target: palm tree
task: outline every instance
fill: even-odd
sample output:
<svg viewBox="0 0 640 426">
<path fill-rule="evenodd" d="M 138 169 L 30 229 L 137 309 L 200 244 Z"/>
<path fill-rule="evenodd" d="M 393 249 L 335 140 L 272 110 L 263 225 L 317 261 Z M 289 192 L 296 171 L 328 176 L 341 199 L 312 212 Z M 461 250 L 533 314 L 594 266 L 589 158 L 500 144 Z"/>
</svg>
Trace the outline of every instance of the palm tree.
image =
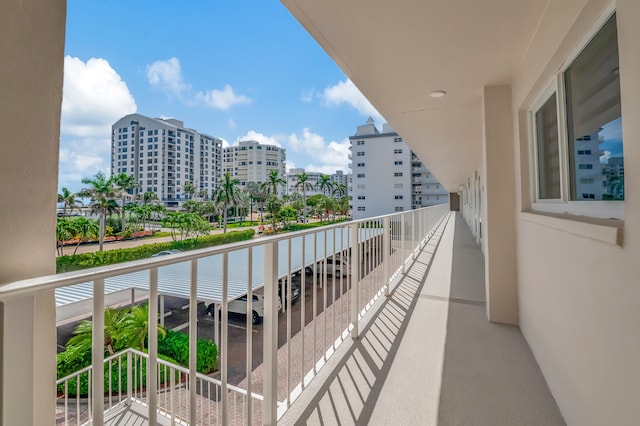
<svg viewBox="0 0 640 426">
<path fill-rule="evenodd" d="M 227 230 L 227 210 L 230 205 L 235 205 L 238 200 L 237 193 L 240 182 L 236 179 L 232 179 L 230 173 L 226 173 L 224 179 L 219 188 L 214 195 L 214 201 L 219 204 L 223 204 L 223 212 L 224 234 Z"/>
<path fill-rule="evenodd" d="M 68 219 L 70 218 L 58 218 L 56 225 L 56 240 L 57 252 L 58 256 L 62 256 L 64 254 L 63 245 L 63 241 L 72 239 L 74 234 L 74 229 L 73 222 Z"/>
<path fill-rule="evenodd" d="M 333 188 L 334 184 L 331 180 L 331 177 L 328 175 L 320 175 L 320 180 L 319 180 L 317 185 L 319 190 L 322 191 L 323 195 L 327 195 L 327 193 L 331 193 L 331 191 Z"/>
<path fill-rule="evenodd" d="M 158 201 L 158 197 L 156 193 L 151 191 L 148 191 L 138 195 L 138 199 L 142 201 L 144 206 L 145 205 L 150 204 L 155 202 Z"/>
<path fill-rule="evenodd" d="M 302 188 L 303 202 L 303 223 L 306 223 L 306 191 L 307 189 L 311 190 L 313 187 L 309 180 L 309 176 L 304 171 L 302 174 L 298 175 L 298 179 L 294 189 Z"/>
<path fill-rule="evenodd" d="M 134 306 L 122 322 L 121 333 L 122 338 L 125 340 L 128 347 L 132 347 L 137 344 L 140 351 L 144 351 L 145 343 L 149 329 L 148 314 L 148 306 L 145 302 L 145 304 Z M 157 324 L 158 334 L 165 336 L 166 332 L 164 328 L 161 325 Z"/>
<path fill-rule="evenodd" d="M 73 253 L 75 255 L 79 246 L 81 242 L 92 239 L 96 238 L 99 234 L 99 227 L 94 219 L 89 219 L 85 217 L 77 217 L 73 222 L 72 228 L 73 232 L 73 238 L 77 240 L 76 246 Z"/>
<path fill-rule="evenodd" d="M 196 191 L 196 189 L 192 182 L 191 182 L 188 181 L 183 184 L 183 192 L 187 195 L 190 197 L 187 199 L 192 199 Z"/>
<path fill-rule="evenodd" d="M 128 310 L 108 307 L 104 312 L 104 346 L 110 355 L 114 354 L 116 350 L 124 346 L 125 340 L 125 324 L 128 314 Z M 92 321 L 86 320 L 82 320 L 78 325 L 73 332 L 74 336 L 67 342 L 67 349 L 71 351 L 77 350 L 83 352 L 92 350 L 92 331 L 93 325 Z"/>
<path fill-rule="evenodd" d="M 91 209 L 92 213 L 98 213 L 100 218 L 99 241 L 99 250 L 102 251 L 104 240 L 106 215 L 113 209 L 115 203 L 114 199 L 116 195 L 112 179 L 108 178 L 101 171 L 92 178 L 86 178 L 82 179 L 82 183 L 90 185 L 90 187 L 82 190 L 79 194 L 81 196 L 91 198 Z"/>
<path fill-rule="evenodd" d="M 263 189 L 265 189 L 267 193 L 277 196 L 278 192 L 278 185 L 286 185 L 286 180 L 279 176 L 279 171 L 274 169 L 275 170 L 270 170 L 269 176 L 268 174 L 267 179 L 262 185 Z"/>
<path fill-rule="evenodd" d="M 63 217 L 67 216 L 66 215 L 67 209 L 68 207 L 71 214 L 75 208 L 79 209 L 78 204 L 82 205 L 82 201 L 76 198 L 77 194 L 72 192 L 67 188 L 63 186 L 62 192 L 57 195 L 57 203 L 63 203 Z"/>
<path fill-rule="evenodd" d="M 267 211 L 271 214 L 272 222 L 272 228 L 275 233 L 276 227 L 276 220 L 282 208 L 282 201 L 274 195 L 270 195 L 266 201 L 266 207 Z"/>
<path fill-rule="evenodd" d="M 339 183 L 334 183 L 333 186 L 333 195 L 338 197 L 339 198 L 346 196 L 347 192 L 347 188 L 345 184 Z"/>
<path fill-rule="evenodd" d="M 253 201 L 255 201 L 261 205 L 260 212 L 260 223 L 262 223 L 262 212 L 264 209 L 264 201 L 266 201 L 267 195 L 265 191 L 259 183 L 250 181 L 246 185 L 246 189 L 249 195 Z M 251 204 L 251 218 L 253 219 L 252 212 L 253 214 L 253 204 Z"/>
<path fill-rule="evenodd" d="M 124 173 L 120 173 L 112 178 L 113 182 L 117 189 L 121 198 L 121 233 L 125 233 L 125 206 L 126 200 L 132 197 L 131 191 L 138 186 L 135 180 L 134 176 Z"/>
</svg>

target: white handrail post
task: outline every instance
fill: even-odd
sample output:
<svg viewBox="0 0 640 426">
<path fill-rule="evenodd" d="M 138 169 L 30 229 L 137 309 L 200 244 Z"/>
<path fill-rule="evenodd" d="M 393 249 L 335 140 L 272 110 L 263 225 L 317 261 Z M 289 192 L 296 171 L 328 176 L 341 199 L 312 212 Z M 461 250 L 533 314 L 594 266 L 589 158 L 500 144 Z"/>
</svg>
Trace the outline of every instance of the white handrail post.
<svg viewBox="0 0 640 426">
<path fill-rule="evenodd" d="M 263 344 L 264 375 L 263 388 L 263 425 L 276 425 L 277 421 L 277 373 L 278 325 L 277 289 L 278 261 L 278 241 L 265 244 L 264 273 L 264 307 Z"/>
<path fill-rule="evenodd" d="M 383 230 L 382 251 L 383 273 L 383 280 L 385 286 L 384 293 L 385 296 L 389 296 L 390 292 L 390 278 L 389 274 L 390 252 L 390 221 L 389 216 L 385 216 L 383 220 Z"/>
<path fill-rule="evenodd" d="M 402 249 L 402 253 L 401 257 L 402 265 L 402 273 L 405 274 L 406 272 L 406 228 L 405 224 L 406 220 L 406 213 L 402 213 L 401 216 L 401 227 Z"/>
<path fill-rule="evenodd" d="M 190 281 L 189 316 L 189 424 L 195 425 L 197 416 L 196 408 L 196 404 L 197 392 L 196 394 L 197 378 L 197 285 L 198 259 L 191 260 Z"/>
<path fill-rule="evenodd" d="M 148 357 L 146 375 L 148 419 L 150 425 L 157 425 L 157 389 L 158 385 L 157 374 L 158 340 L 158 268 L 150 268 L 150 275 L 148 313 Z"/>
<path fill-rule="evenodd" d="M 93 397 L 92 404 L 93 420 L 91 424 L 101 426 L 104 421 L 104 398 L 101 396 L 104 395 L 104 278 L 94 280 L 93 295 L 93 319 L 92 342 L 93 349 L 92 354 L 92 373 L 93 371 L 92 391 Z"/>
<path fill-rule="evenodd" d="M 127 353 L 127 405 L 131 405 L 132 403 L 132 382 L 133 378 L 132 367 L 133 369 L 132 360 L 132 354 L 131 350 L 128 350 Z"/>
<path fill-rule="evenodd" d="M 360 224 L 356 223 L 351 225 L 351 257 L 352 261 L 351 286 L 351 320 L 353 328 L 352 327 L 351 335 L 352 339 L 359 339 L 359 292 L 360 270 L 361 261 L 360 256 L 359 225 Z"/>
<path fill-rule="evenodd" d="M 228 252 L 224 252 L 222 258 L 222 302 L 221 307 L 223 315 L 222 318 L 221 349 L 219 345 L 219 351 L 221 378 L 221 392 L 222 424 L 228 424 L 227 378 L 228 368 L 228 283 L 228 264 L 229 260 L 228 256 Z M 250 317 L 246 317 L 248 322 Z"/>
<path fill-rule="evenodd" d="M 414 261 L 417 257 L 417 251 L 420 245 L 419 233 L 418 218 L 415 210 L 411 210 L 412 226 L 412 232 L 413 236 L 412 241 L 413 248 L 412 253 L 413 253 L 412 258 Z"/>
</svg>

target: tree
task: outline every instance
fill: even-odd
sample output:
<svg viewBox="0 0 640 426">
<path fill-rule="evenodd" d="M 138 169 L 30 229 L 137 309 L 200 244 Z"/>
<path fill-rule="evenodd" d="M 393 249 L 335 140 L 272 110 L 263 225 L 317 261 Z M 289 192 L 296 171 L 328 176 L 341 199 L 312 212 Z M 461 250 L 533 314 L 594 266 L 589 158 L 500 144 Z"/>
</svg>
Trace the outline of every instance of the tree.
<svg viewBox="0 0 640 426">
<path fill-rule="evenodd" d="M 347 188 L 345 184 L 339 183 L 334 183 L 333 186 L 333 195 L 338 197 L 339 198 L 343 197 L 347 195 Z"/>
<path fill-rule="evenodd" d="M 171 235 L 174 241 L 178 239 L 178 230 L 180 234 L 180 241 L 188 238 L 193 234 L 200 235 L 204 235 L 208 233 L 211 228 L 208 222 L 201 216 L 196 213 L 174 212 L 168 212 L 165 217 L 164 220 L 167 226 L 171 228 Z"/>
<path fill-rule="evenodd" d="M 104 315 L 104 346 L 110 355 L 114 355 L 115 351 L 123 347 L 126 342 L 126 336 L 124 332 L 124 322 L 128 314 L 128 310 L 113 308 L 105 308 Z M 93 325 L 92 321 L 87 320 L 83 320 L 78 325 L 73 332 L 74 336 L 67 342 L 66 346 L 69 351 L 90 351 L 92 347 L 92 331 Z"/>
<path fill-rule="evenodd" d="M 100 218 L 99 237 L 99 250 L 102 251 L 103 249 L 106 216 L 115 206 L 114 198 L 116 197 L 116 193 L 112 179 L 108 178 L 101 171 L 92 178 L 86 178 L 82 179 L 82 183 L 86 184 L 91 186 L 80 191 L 79 195 L 83 197 L 91 198 L 91 209 L 92 213 L 98 213 Z"/>
<path fill-rule="evenodd" d="M 125 173 L 121 173 L 111 178 L 121 199 L 121 233 L 125 232 L 126 225 L 125 221 L 126 203 L 127 199 L 133 199 L 132 190 L 138 186 L 134 177 Z"/>
<path fill-rule="evenodd" d="M 311 190 L 313 187 L 309 180 L 309 176 L 304 172 L 298 176 L 298 180 L 295 186 L 296 189 L 302 188 L 303 204 L 303 223 L 306 223 L 306 191 L 307 189 Z"/>
<path fill-rule="evenodd" d="M 125 341 L 127 346 L 130 347 L 137 345 L 140 351 L 144 351 L 145 345 L 149 329 L 148 314 L 148 306 L 145 302 L 145 304 L 134 306 L 126 316 L 122 322 L 121 335 Z M 157 327 L 159 335 L 166 336 L 166 331 L 162 326 L 158 324 Z"/>
<path fill-rule="evenodd" d="M 63 217 L 65 217 L 67 212 L 68 207 L 71 214 L 74 209 L 79 209 L 78 204 L 82 205 L 82 201 L 76 198 L 78 194 L 72 192 L 67 188 L 63 186 L 62 192 L 57 195 L 57 203 L 63 203 Z"/>
<path fill-rule="evenodd" d="M 270 195 L 266 201 L 266 207 L 267 211 L 271 214 L 272 222 L 272 228 L 275 233 L 276 227 L 276 221 L 280 211 L 282 207 L 282 203 L 280 199 L 279 199 L 274 195 Z"/>
<path fill-rule="evenodd" d="M 295 220 L 297 216 L 297 212 L 295 208 L 291 205 L 287 205 L 287 206 L 282 207 L 279 212 L 279 217 L 282 222 L 286 225 L 290 222 Z"/>
<path fill-rule="evenodd" d="M 230 173 L 226 173 L 219 189 L 214 193 L 214 201 L 219 204 L 223 204 L 223 212 L 224 234 L 227 230 L 227 210 L 230 205 L 236 205 L 238 201 L 237 193 L 240 182 L 236 179 L 232 179 Z"/>
<path fill-rule="evenodd" d="M 75 255 L 80 244 L 85 241 L 94 239 L 99 236 L 99 225 L 95 220 L 84 217 L 79 217 L 73 219 L 71 228 L 73 233 L 73 237 L 72 238 L 77 240 L 76 246 L 74 250 L 73 255 Z"/>
<path fill-rule="evenodd" d="M 138 199 L 142 201 L 143 205 L 146 205 L 154 203 L 158 201 L 158 197 L 156 193 L 151 191 L 148 191 L 138 195 Z"/>
<path fill-rule="evenodd" d="M 65 240 L 69 240 L 73 238 L 74 233 L 73 224 L 68 218 L 57 218 L 56 229 L 56 245 L 58 257 L 64 255 L 63 247 L 63 243 Z"/>
<path fill-rule="evenodd" d="M 262 187 L 266 190 L 267 194 L 271 194 L 277 197 L 278 192 L 277 190 L 279 185 L 286 185 L 286 180 L 279 176 L 279 171 L 274 169 L 273 171 L 271 169 L 266 181 L 262 183 Z"/>
<path fill-rule="evenodd" d="M 333 189 L 334 184 L 331 180 L 331 177 L 328 175 L 320 175 L 320 179 L 318 182 L 318 188 L 323 194 L 324 195 L 330 194 L 332 189 Z"/>
<path fill-rule="evenodd" d="M 246 190 L 251 198 L 253 200 L 260 204 L 261 208 L 260 209 L 260 221 L 262 224 L 262 212 L 264 209 L 264 203 L 267 197 L 267 193 L 261 185 L 256 182 L 247 182 L 246 186 Z M 253 215 L 252 206 L 251 204 L 251 218 L 253 219 Z"/>
<path fill-rule="evenodd" d="M 183 191 L 187 196 L 188 194 L 188 198 L 190 201 L 193 197 L 196 191 L 196 189 L 192 182 L 186 181 L 183 185 Z"/>
</svg>

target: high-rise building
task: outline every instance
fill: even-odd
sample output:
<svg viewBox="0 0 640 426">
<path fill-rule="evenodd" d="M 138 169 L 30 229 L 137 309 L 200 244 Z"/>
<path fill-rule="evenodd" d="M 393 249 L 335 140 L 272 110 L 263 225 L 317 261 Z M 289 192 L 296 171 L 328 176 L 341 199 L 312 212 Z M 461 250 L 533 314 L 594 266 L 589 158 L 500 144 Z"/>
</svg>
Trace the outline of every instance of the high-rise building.
<svg viewBox="0 0 640 426">
<path fill-rule="evenodd" d="M 305 172 L 309 176 L 307 181 L 311 187 L 306 190 L 307 197 L 308 196 L 324 193 L 319 187 L 319 183 L 324 173 L 311 171 L 307 172 L 302 168 L 292 168 L 287 173 L 287 193 L 290 194 L 294 192 L 302 192 L 301 188 L 296 188 L 298 181 L 298 176 Z M 343 184 L 347 189 L 349 185 L 349 174 L 344 174 L 343 170 L 337 170 L 336 172 L 330 175 L 330 180 L 334 185 Z"/>
<path fill-rule="evenodd" d="M 266 181 L 272 169 L 279 171 L 279 176 L 285 179 L 286 175 L 286 149 L 271 145 L 261 144 L 256 141 L 250 141 L 240 141 L 238 145 L 228 147 L 223 149 L 223 174 L 230 173 L 231 177 L 240 181 L 243 186 L 248 182 L 252 182 L 262 183 Z M 284 194 L 285 189 L 283 184 L 278 194 L 280 196 Z"/>
<path fill-rule="evenodd" d="M 221 155 L 222 143 L 221 139 L 186 128 L 181 120 L 170 118 L 152 118 L 137 114 L 129 114 L 112 125 L 111 148 L 111 175 L 122 173 L 135 177 L 137 185 L 133 193 L 155 192 L 160 200 L 168 207 L 177 207 L 191 196 L 184 192 L 184 185 L 191 182 L 196 192 L 210 196 L 212 191 L 217 188 L 221 173 Z"/>
<path fill-rule="evenodd" d="M 364 125 L 358 126 L 356 135 L 350 137 L 352 177 L 351 189 L 353 218 L 357 219 L 375 216 L 448 202 L 448 193 L 392 128 L 386 122 L 381 133 L 375 126 L 373 121 L 370 117 Z"/>
</svg>

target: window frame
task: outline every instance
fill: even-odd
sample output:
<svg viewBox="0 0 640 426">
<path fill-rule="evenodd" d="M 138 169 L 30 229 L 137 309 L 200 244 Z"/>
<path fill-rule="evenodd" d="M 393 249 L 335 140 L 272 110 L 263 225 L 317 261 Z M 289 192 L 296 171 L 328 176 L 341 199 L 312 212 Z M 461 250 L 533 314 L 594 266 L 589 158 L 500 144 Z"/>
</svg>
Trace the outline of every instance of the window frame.
<svg viewBox="0 0 640 426">
<path fill-rule="evenodd" d="M 601 200 L 587 201 L 571 200 L 570 188 L 571 182 L 569 159 L 568 121 L 566 100 L 565 74 L 568 69 L 610 19 L 616 14 L 615 5 L 610 5 L 594 23 L 574 49 L 566 58 L 561 67 L 554 73 L 549 82 L 535 99 L 528 109 L 527 122 L 529 133 L 530 177 L 531 209 L 542 213 L 565 214 L 602 218 L 624 219 L 624 201 Z M 542 107 L 552 96 L 556 97 L 557 112 L 560 178 L 560 199 L 543 199 L 539 198 L 540 192 L 536 115 Z"/>
</svg>

